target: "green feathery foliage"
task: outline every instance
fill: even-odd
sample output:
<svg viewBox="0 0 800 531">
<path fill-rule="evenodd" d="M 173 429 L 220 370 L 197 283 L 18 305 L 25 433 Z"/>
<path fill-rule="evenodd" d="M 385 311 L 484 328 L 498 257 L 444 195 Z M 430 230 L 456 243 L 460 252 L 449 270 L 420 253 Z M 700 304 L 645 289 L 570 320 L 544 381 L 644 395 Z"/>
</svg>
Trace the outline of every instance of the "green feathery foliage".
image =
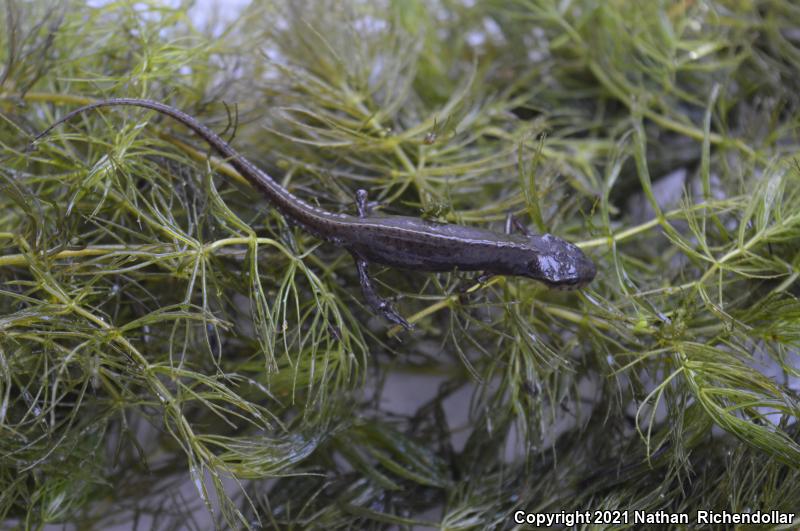
<svg viewBox="0 0 800 531">
<path fill-rule="evenodd" d="M 82 4 L 5 0 L 0 22 L 0 520 L 11 528 L 71 523 L 82 529 L 133 521 L 161 529 L 216 526 L 228 528 L 512 528 L 515 510 L 790 511 L 800 508 L 799 370 L 800 324 L 800 165 L 797 158 L 800 102 L 800 7 L 790 0 L 511 0 L 257 1 L 235 18 L 220 19 L 187 3 L 171 8 L 159 2 Z M 433 274 L 374 268 L 380 289 L 416 327 L 411 333 L 388 325 L 365 308 L 350 255 L 291 226 L 201 142 L 171 120 L 138 108 L 114 108 L 85 114 L 28 149 L 34 135 L 78 105 L 107 97 L 148 97 L 179 107 L 226 136 L 233 146 L 299 196 L 332 211 L 352 212 L 355 189 L 366 188 L 381 211 L 498 229 L 509 211 L 538 233 L 548 231 L 578 244 L 598 263 L 598 278 L 582 292 L 552 291 L 530 280 L 496 277 L 480 285 L 465 273 Z M 412 406 L 399 412 L 387 397 L 391 388 L 408 397 Z M 663 190 L 684 175 L 679 194 Z"/>
</svg>

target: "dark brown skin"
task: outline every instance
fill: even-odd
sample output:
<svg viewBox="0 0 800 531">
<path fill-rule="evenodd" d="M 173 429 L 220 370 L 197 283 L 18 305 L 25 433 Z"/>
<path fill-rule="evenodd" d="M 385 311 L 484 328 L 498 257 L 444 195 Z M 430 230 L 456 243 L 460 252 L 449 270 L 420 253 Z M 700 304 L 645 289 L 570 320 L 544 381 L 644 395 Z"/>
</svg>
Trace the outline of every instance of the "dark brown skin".
<svg viewBox="0 0 800 531">
<path fill-rule="evenodd" d="M 95 108 L 113 106 L 135 106 L 151 109 L 177 120 L 201 137 L 275 206 L 287 220 L 300 226 L 311 234 L 348 250 L 355 258 L 363 293 L 370 306 L 390 321 L 410 328 L 408 322 L 393 309 L 390 303 L 376 294 L 366 269 L 370 262 L 416 271 L 481 271 L 487 274 L 513 275 L 531 278 L 557 289 L 577 289 L 592 281 L 596 273 L 596 266 L 577 246 L 551 235 L 517 235 L 458 225 L 436 223 L 413 217 L 369 215 L 366 205 L 366 191 L 357 192 L 359 216 L 333 213 L 311 205 L 293 195 L 234 149 L 214 132 L 189 115 L 177 109 L 155 101 L 143 99 L 120 98 L 100 101 L 79 108 L 69 113 L 37 136 L 34 142 L 46 135 L 55 127 L 77 115 Z"/>
</svg>

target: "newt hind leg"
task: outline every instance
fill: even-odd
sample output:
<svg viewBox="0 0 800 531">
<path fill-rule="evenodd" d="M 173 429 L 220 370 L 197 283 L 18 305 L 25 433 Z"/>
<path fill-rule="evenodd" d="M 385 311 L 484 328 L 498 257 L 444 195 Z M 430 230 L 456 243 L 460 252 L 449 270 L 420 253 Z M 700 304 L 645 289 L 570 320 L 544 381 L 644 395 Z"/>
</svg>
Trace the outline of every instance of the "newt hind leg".
<svg viewBox="0 0 800 531">
<path fill-rule="evenodd" d="M 366 260 L 354 255 L 360 283 L 363 295 L 367 303 L 375 312 L 380 314 L 389 321 L 400 325 L 409 330 L 413 328 L 393 307 L 389 301 L 379 296 L 373 285 L 368 272 L 368 264 Z"/>
<path fill-rule="evenodd" d="M 368 197 L 367 191 L 363 189 L 358 189 L 356 192 L 356 204 L 359 217 L 363 218 L 367 216 L 369 212 L 369 209 L 367 201 Z"/>
</svg>

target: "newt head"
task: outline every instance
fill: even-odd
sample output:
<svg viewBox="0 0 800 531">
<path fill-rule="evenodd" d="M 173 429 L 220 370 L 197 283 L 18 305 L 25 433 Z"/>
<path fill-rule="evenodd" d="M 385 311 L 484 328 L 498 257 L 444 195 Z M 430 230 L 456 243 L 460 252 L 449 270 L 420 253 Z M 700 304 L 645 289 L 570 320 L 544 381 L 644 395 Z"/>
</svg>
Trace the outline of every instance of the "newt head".
<svg viewBox="0 0 800 531">
<path fill-rule="evenodd" d="M 535 236 L 531 237 L 532 258 L 527 264 L 524 276 L 540 281 L 551 288 L 567 290 L 573 290 L 583 287 L 594 279 L 597 271 L 594 263 L 579 247 L 562 239 L 549 234 Z"/>
</svg>

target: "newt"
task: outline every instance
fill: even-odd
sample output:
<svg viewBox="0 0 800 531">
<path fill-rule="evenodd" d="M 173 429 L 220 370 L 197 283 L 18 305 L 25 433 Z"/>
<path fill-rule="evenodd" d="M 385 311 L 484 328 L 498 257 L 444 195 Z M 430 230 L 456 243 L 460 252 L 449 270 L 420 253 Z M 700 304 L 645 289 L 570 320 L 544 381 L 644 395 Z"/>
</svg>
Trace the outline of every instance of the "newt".
<svg viewBox="0 0 800 531">
<path fill-rule="evenodd" d="M 389 321 L 410 329 L 411 325 L 395 310 L 390 302 L 378 295 L 369 275 L 369 264 L 374 263 L 407 270 L 431 272 L 459 271 L 481 271 L 485 275 L 507 275 L 527 277 L 541 282 L 550 288 L 565 289 L 581 288 L 593 280 L 596 274 L 595 264 L 576 245 L 549 234 L 536 235 L 504 233 L 464 225 L 440 223 L 409 216 L 372 214 L 368 208 L 366 190 L 356 192 L 357 216 L 329 211 L 310 204 L 291 193 L 237 151 L 218 135 L 189 114 L 168 105 L 149 99 L 115 98 L 98 101 L 73 110 L 51 125 L 34 139 L 33 144 L 45 136 L 54 128 L 78 115 L 97 108 L 115 106 L 134 106 L 150 109 L 174 119 L 197 134 L 270 201 L 287 220 L 315 236 L 347 250 L 354 258 L 363 295 L 370 307 Z"/>
</svg>

